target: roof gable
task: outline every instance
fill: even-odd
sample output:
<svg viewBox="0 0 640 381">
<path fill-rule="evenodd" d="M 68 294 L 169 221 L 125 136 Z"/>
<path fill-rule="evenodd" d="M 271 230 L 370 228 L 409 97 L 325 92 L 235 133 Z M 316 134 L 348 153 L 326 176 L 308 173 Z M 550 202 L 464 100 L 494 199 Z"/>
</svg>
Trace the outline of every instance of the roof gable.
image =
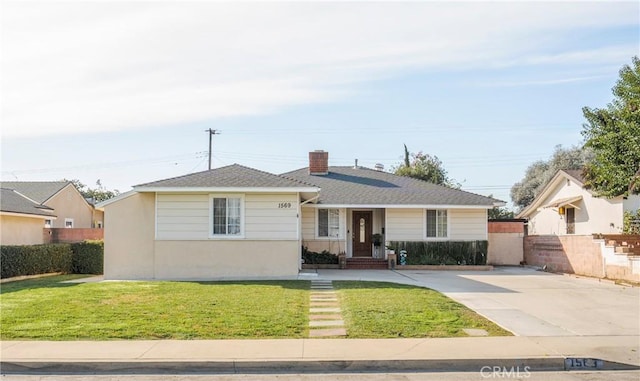
<svg viewBox="0 0 640 381">
<path fill-rule="evenodd" d="M 314 186 L 303 182 L 236 164 L 228 166 L 166 179 L 137 185 L 133 188 L 141 191 L 147 188 L 241 188 L 309 188 Z"/>
<path fill-rule="evenodd" d="M 54 196 L 72 182 L 64 181 L 37 181 L 33 182 L 23 181 L 10 181 L 6 182 L 4 181 L 0 183 L 0 187 L 7 189 L 13 189 L 37 203 L 42 204 Z"/>
<path fill-rule="evenodd" d="M 408 205 L 451 206 L 467 206 L 492 207 L 502 201 L 468 192 L 439 185 L 420 180 L 362 167 L 329 167 L 328 175 L 309 175 L 307 168 L 285 173 L 280 176 L 312 184 L 322 189 L 318 203 L 329 205 Z"/>
<path fill-rule="evenodd" d="M 584 186 L 582 172 L 581 170 L 559 170 L 548 182 L 541 191 L 534 199 L 532 203 L 521 211 L 516 217 L 519 218 L 524 218 L 529 216 L 540 207 L 541 207 L 543 203 L 549 196 L 552 192 L 560 187 L 564 187 L 566 180 L 572 181 L 582 189 Z"/>
<path fill-rule="evenodd" d="M 51 208 L 37 203 L 12 189 L 2 188 L 0 190 L 0 210 L 3 212 L 33 215 L 55 217 Z"/>
</svg>

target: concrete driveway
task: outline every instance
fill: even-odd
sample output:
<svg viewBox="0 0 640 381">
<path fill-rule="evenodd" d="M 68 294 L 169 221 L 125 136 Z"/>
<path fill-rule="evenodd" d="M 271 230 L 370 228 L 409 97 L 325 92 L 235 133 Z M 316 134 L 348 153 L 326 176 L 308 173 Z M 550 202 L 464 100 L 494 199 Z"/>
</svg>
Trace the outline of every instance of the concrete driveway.
<svg viewBox="0 0 640 381">
<path fill-rule="evenodd" d="M 318 279 L 385 281 L 415 285 L 434 289 L 467 306 L 517 335 L 526 336 L 640 336 L 640 288 L 627 287 L 591 279 L 546 273 L 526 268 L 497 268 L 493 271 L 476 272 L 458 271 L 420 271 L 414 270 L 396 271 L 374 270 L 318 270 Z"/>
</svg>

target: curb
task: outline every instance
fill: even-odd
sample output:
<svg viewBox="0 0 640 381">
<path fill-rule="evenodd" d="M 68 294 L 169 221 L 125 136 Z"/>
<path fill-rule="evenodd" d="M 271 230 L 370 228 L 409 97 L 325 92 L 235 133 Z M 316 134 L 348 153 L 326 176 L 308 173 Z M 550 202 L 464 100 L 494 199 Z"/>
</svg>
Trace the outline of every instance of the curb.
<svg viewBox="0 0 640 381">
<path fill-rule="evenodd" d="M 301 373 L 410 372 L 472 372 L 491 371 L 496 368 L 518 373 L 545 371 L 568 371 L 564 357 L 546 357 L 544 358 L 512 359 L 442 359 L 420 360 L 384 360 L 380 361 L 360 360 L 335 360 L 319 361 L 313 360 L 239 361 L 117 361 L 113 362 L 99 361 L 74 362 L 4 361 L 0 362 L 1 374 L 93 374 L 223 374 L 268 374 Z M 601 361 L 598 370 L 639 370 L 638 366 L 607 361 Z M 580 370 L 596 370 L 594 367 Z"/>
</svg>

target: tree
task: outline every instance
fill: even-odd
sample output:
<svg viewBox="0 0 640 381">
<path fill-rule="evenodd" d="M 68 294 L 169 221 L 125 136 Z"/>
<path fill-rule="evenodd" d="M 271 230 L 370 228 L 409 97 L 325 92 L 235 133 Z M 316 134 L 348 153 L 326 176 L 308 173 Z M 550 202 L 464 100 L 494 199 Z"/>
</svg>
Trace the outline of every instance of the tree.
<svg viewBox="0 0 640 381">
<path fill-rule="evenodd" d="M 534 199 L 544 187 L 559 170 L 564 169 L 582 169 L 586 164 L 592 160 L 593 154 L 589 148 L 573 147 L 565 149 L 560 145 L 557 145 L 550 159 L 546 161 L 542 160 L 535 162 L 528 167 L 522 180 L 514 184 L 511 189 L 511 197 L 514 205 L 521 210 L 532 203 Z"/>
<path fill-rule="evenodd" d="M 452 179 L 448 178 L 447 172 L 444 168 L 442 163 L 437 156 L 433 156 L 419 152 L 410 154 L 406 145 L 404 145 L 405 151 L 404 160 L 403 164 L 393 168 L 394 174 L 418 179 L 440 185 L 443 185 L 456 188 L 461 187 Z"/>
<path fill-rule="evenodd" d="M 585 187 L 592 189 L 597 195 L 605 197 L 613 197 L 635 193 L 640 193 L 640 60 L 636 55 L 632 60 L 632 66 L 624 65 L 619 73 L 619 78 L 612 90 L 615 99 L 603 109 L 584 107 L 583 114 L 587 122 L 583 126 L 582 134 L 585 139 L 585 146 L 593 150 L 595 158 L 585 167 Z"/>
<path fill-rule="evenodd" d="M 85 199 L 91 199 L 95 203 L 101 202 L 117 196 L 121 193 L 116 189 L 112 191 L 107 189 L 101 184 L 101 180 L 99 178 L 96 182 L 96 188 L 92 188 L 88 187 L 77 179 L 70 180 L 62 179 L 62 181 L 68 181 L 72 183 L 78 190 L 82 195 Z"/>
</svg>

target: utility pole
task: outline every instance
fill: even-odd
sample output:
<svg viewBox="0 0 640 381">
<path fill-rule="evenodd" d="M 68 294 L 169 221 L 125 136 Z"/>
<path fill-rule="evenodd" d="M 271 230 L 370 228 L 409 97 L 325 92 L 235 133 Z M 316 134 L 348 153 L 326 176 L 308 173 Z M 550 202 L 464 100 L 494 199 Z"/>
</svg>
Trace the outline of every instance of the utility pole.
<svg viewBox="0 0 640 381">
<path fill-rule="evenodd" d="M 205 132 L 209 132 L 209 153 L 208 160 L 209 158 L 208 165 L 208 169 L 211 170 L 212 166 L 212 139 L 213 135 L 218 135 L 221 133 L 217 130 L 209 128 L 208 130 L 205 130 Z"/>
</svg>

